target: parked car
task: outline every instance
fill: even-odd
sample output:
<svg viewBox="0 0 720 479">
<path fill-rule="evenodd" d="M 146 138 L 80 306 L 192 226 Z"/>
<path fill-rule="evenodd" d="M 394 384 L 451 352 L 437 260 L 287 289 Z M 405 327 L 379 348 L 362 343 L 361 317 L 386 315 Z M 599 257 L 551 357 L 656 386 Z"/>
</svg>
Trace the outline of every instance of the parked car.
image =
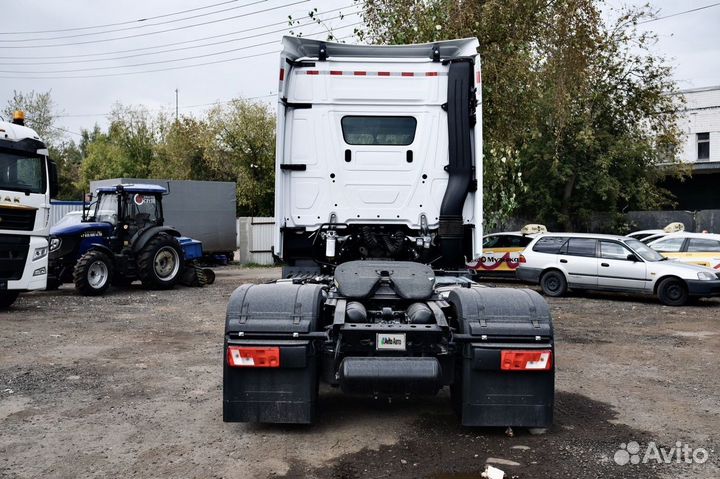
<svg viewBox="0 0 720 479">
<path fill-rule="evenodd" d="M 684 231 L 685 225 L 680 222 L 674 222 L 669 224 L 662 229 L 657 229 L 641 230 L 629 233 L 625 236 L 640 240 L 647 244 L 648 241 L 662 237 L 668 234 L 680 232 Z"/>
<path fill-rule="evenodd" d="M 565 295 L 568 289 L 587 290 L 601 290 L 656 295 L 663 304 L 674 306 L 684 305 L 691 297 L 707 297 L 720 295 L 720 272 L 705 267 L 669 260 L 640 241 L 628 237 L 594 234 L 556 233 L 540 236 L 532 241 L 520 257 L 520 265 L 516 272 L 517 278 L 526 282 L 539 284 L 546 295 L 556 297 Z"/>
<path fill-rule="evenodd" d="M 683 262 L 709 267 L 714 269 L 720 272 L 720 234 L 682 232 L 667 235 L 663 237 L 650 242 L 648 246 L 662 254 L 663 256 Z"/>
<path fill-rule="evenodd" d="M 519 262 L 520 254 L 538 234 L 546 233 L 547 229 L 544 225 L 534 224 L 527 224 L 520 231 L 496 233 L 483 236 L 483 255 L 467 265 L 475 272 L 475 274 L 483 276 L 508 277 L 514 278 Z"/>
</svg>

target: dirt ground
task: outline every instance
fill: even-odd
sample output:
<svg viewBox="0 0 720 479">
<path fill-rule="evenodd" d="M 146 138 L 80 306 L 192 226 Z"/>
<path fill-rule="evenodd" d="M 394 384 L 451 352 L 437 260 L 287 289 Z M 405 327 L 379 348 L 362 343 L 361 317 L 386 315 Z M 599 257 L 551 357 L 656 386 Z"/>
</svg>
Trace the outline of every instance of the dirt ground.
<svg viewBox="0 0 720 479">
<path fill-rule="evenodd" d="M 450 409 L 447 392 L 436 397 L 392 402 L 344 396 L 329 388 L 321 390 L 319 423 L 311 427 L 288 427 L 222 423 L 221 408 L 222 344 L 225 306 L 231 292 L 239 283 L 277 278 L 277 269 L 243 269 L 232 266 L 217 269 L 217 283 L 205 288 L 181 288 L 166 292 L 113 289 L 100 299 L 77 296 L 68 284 L 57 291 L 23 295 L 11 311 L 0 312 L 0 478 L 113 478 L 117 477 L 248 478 L 284 477 L 347 478 L 371 477 L 456 479 L 477 478 L 487 462 L 505 471 L 508 477 L 527 478 L 662 477 L 720 478 L 720 381 L 717 367 L 720 344 L 720 299 L 706 300 L 685 308 L 666 308 L 652 299 L 605 295 L 588 295 L 550 300 L 556 328 L 557 384 L 556 421 L 543 436 L 516 429 L 512 437 L 503 430 L 460 428 Z M 666 452 L 678 444 L 705 449 L 709 458 L 704 464 L 659 463 L 652 456 L 649 463 L 617 465 L 613 457 L 631 441 L 639 442 L 641 459 L 651 442 Z"/>
</svg>

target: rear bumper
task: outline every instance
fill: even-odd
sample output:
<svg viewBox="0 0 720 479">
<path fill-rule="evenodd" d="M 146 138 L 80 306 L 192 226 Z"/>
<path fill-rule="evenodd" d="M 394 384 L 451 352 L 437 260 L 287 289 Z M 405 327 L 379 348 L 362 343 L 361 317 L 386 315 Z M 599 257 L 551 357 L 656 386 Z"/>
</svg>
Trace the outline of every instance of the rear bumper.
<svg viewBox="0 0 720 479">
<path fill-rule="evenodd" d="M 516 269 L 515 273 L 518 280 L 529 283 L 538 284 L 542 270 L 538 268 L 532 268 L 521 266 Z"/>
<path fill-rule="evenodd" d="M 720 280 L 702 281 L 704 280 L 686 280 L 688 291 L 689 296 L 716 296 L 720 295 Z"/>
</svg>

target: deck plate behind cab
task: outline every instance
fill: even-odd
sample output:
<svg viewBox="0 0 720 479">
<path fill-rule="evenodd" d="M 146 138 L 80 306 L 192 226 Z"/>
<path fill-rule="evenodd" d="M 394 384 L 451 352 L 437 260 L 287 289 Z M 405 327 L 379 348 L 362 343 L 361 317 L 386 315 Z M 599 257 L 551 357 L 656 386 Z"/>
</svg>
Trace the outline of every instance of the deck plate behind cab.
<svg viewBox="0 0 720 479">
<path fill-rule="evenodd" d="M 335 270 L 335 280 L 340 294 L 349 298 L 365 298 L 373 294 L 380 284 L 383 277 L 389 278 L 391 287 L 400 298 L 412 300 L 423 300 L 432 297 L 435 284 L 435 276 L 433 270 L 427 265 L 411 262 L 381 261 L 351 261 L 339 265 Z"/>
</svg>

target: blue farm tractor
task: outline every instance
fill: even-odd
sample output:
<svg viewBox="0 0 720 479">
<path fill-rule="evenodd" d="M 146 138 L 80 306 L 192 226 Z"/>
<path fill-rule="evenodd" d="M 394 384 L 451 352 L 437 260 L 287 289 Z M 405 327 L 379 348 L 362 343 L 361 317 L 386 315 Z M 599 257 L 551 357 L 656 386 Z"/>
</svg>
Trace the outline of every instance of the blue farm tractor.
<svg viewBox="0 0 720 479">
<path fill-rule="evenodd" d="M 171 226 L 164 225 L 162 199 L 167 190 L 162 186 L 145 184 L 121 184 L 99 188 L 96 193 L 96 201 L 74 221 L 61 222 L 51 229 L 48 289 L 53 289 L 64 283 L 74 283 L 77 290 L 84 295 L 101 295 L 110 285 L 125 286 L 139 279 L 145 287 L 151 289 L 170 289 L 178 282 L 200 286 L 213 281 L 214 275 L 211 270 L 199 268 L 195 261 L 202 256 L 202 246 L 199 241 L 183 237 Z"/>
</svg>

